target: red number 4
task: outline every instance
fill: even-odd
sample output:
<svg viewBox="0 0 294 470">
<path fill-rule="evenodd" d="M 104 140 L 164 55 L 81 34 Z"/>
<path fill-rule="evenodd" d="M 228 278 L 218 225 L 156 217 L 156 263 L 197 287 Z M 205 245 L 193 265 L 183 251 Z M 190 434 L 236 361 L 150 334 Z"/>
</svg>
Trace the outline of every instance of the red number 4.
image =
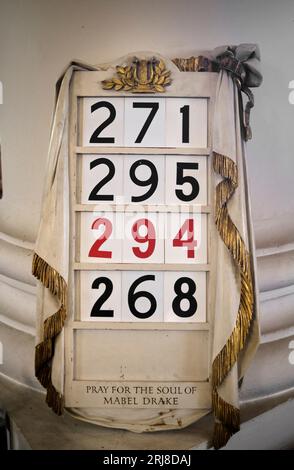
<svg viewBox="0 0 294 470">
<path fill-rule="evenodd" d="M 187 219 L 185 221 L 173 240 L 173 246 L 176 247 L 187 247 L 187 257 L 190 258 L 195 258 L 195 247 L 197 246 L 197 242 L 194 238 L 194 219 Z M 182 238 L 186 235 L 184 234 L 187 234 L 185 239 Z"/>
</svg>

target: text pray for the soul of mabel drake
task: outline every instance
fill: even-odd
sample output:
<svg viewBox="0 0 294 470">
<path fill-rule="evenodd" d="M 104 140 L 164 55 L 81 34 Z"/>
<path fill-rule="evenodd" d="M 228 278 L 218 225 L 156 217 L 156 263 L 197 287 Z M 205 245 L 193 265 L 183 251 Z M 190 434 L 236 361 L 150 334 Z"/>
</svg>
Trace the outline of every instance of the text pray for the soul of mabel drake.
<svg viewBox="0 0 294 470">
<path fill-rule="evenodd" d="M 194 386 L 179 387 L 181 386 L 168 387 L 160 386 L 152 387 L 154 386 L 132 386 L 132 387 L 125 385 L 116 386 L 104 385 L 97 386 L 93 385 L 86 385 L 86 394 L 100 394 L 103 398 L 103 405 L 130 405 L 134 406 L 147 405 L 154 405 L 158 406 L 162 405 L 175 406 L 179 404 L 179 396 L 182 395 L 194 395 L 198 387 Z M 178 395 L 178 396 L 171 396 L 173 395 Z"/>
<path fill-rule="evenodd" d="M 137 456 L 115 456 L 110 453 L 110 456 L 104 457 L 102 463 L 105 465 L 126 465 L 129 467 L 134 468 L 137 464 L 142 463 L 152 465 L 156 465 L 163 466 L 172 464 L 173 465 L 183 465 L 187 467 L 191 467 L 191 455 L 189 454 L 180 455 L 174 454 L 151 454 L 144 458 L 140 458 Z"/>
</svg>

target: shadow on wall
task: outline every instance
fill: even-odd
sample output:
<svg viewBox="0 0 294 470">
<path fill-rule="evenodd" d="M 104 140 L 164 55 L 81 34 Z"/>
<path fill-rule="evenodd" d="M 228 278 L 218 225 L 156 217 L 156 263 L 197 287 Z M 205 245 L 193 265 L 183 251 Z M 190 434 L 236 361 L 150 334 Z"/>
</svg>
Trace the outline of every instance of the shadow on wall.
<svg viewBox="0 0 294 470">
<path fill-rule="evenodd" d="M 3 195 L 3 191 L 2 176 L 2 171 L 1 156 L 1 142 L 0 145 L 0 199 L 1 199 Z"/>
</svg>

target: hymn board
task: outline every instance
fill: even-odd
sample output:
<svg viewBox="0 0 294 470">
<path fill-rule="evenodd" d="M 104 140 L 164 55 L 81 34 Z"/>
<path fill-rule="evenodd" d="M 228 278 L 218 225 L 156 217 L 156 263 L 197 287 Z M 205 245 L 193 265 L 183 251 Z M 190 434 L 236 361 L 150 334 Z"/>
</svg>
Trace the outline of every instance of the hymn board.
<svg viewBox="0 0 294 470">
<path fill-rule="evenodd" d="M 65 403 L 66 407 L 194 409 L 210 408 L 211 308 L 211 279 L 214 269 L 212 251 L 214 247 L 211 175 L 211 118 L 216 74 L 206 73 L 180 72 L 170 60 L 156 57 L 145 60 L 130 58 L 130 62 L 99 72 L 75 72 L 71 86 L 70 117 L 71 244 L 70 279 L 73 294 L 70 300 L 69 317 L 65 326 Z"/>
</svg>

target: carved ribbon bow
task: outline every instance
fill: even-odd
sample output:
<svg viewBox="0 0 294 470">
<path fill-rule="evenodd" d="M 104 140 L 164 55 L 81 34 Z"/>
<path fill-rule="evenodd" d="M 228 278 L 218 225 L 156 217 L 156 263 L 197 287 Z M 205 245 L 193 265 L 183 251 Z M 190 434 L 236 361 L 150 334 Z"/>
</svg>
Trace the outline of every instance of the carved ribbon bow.
<svg viewBox="0 0 294 470">
<path fill-rule="evenodd" d="M 214 70 L 218 71 L 222 69 L 226 70 L 230 73 L 238 88 L 239 92 L 240 102 L 241 122 L 243 133 L 243 137 L 246 141 L 252 138 L 252 134 L 250 124 L 250 111 L 254 104 L 254 97 L 250 87 L 258 87 L 262 82 L 262 76 L 259 69 L 260 63 L 260 53 L 258 45 L 254 44 L 242 44 L 238 46 L 222 46 L 215 49 L 212 53 L 212 61 L 214 64 Z M 244 111 L 241 91 L 247 95 L 248 99 Z"/>
</svg>

